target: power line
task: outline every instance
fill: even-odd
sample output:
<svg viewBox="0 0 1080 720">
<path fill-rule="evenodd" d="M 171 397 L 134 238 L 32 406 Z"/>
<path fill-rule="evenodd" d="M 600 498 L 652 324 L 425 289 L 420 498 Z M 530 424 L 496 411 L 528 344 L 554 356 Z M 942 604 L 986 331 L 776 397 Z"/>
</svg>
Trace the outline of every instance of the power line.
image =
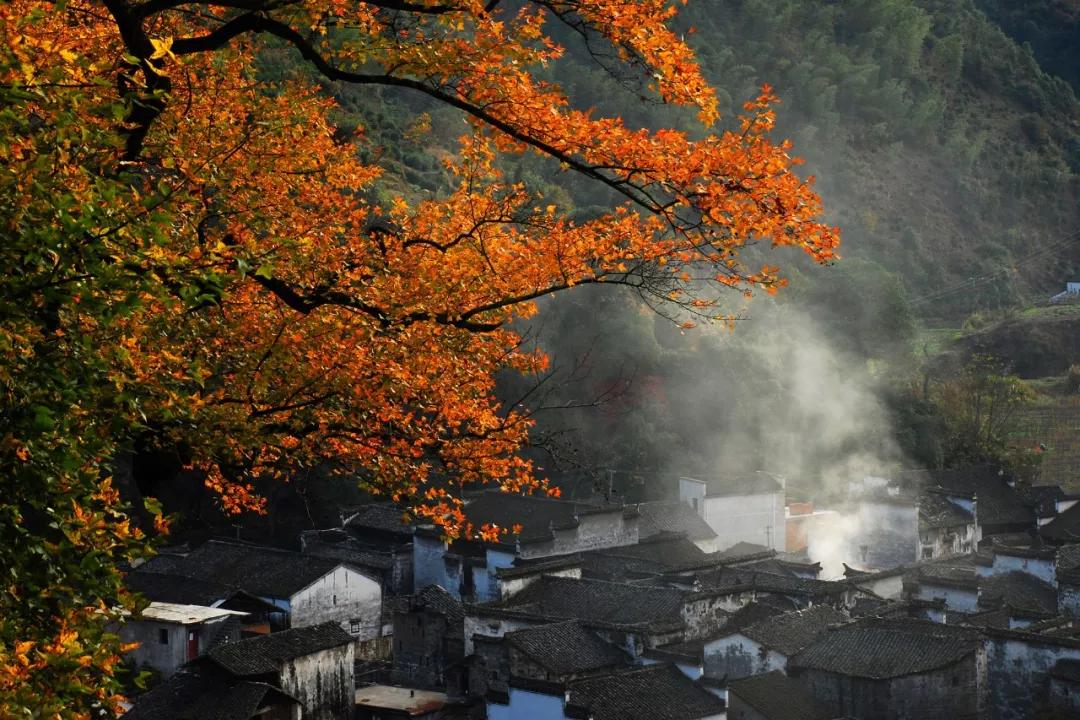
<svg viewBox="0 0 1080 720">
<path fill-rule="evenodd" d="M 978 276 L 974 276 L 914 298 L 909 301 L 911 305 L 918 305 L 943 298 L 973 288 L 1014 272 L 1019 268 L 1030 263 L 1055 257 L 1078 241 L 1080 237 L 1080 229 L 1055 241 L 1016 260 L 1010 267 L 1002 268 Z"/>
</svg>

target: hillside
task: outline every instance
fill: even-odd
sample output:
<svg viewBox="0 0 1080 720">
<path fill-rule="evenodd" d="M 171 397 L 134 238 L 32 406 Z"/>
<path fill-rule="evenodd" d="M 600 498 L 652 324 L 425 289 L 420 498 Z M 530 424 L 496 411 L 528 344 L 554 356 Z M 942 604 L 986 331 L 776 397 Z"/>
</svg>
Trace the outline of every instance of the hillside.
<svg viewBox="0 0 1080 720">
<path fill-rule="evenodd" d="M 1005 32 L 1018 43 L 1030 45 L 1035 56 L 1046 71 L 1067 80 L 1076 90 L 1080 91 L 1080 4 L 1077 0 L 977 0 L 978 7 L 993 21 L 1000 25 Z"/>
<path fill-rule="evenodd" d="M 704 65 L 733 105 L 760 82 L 772 82 L 785 102 L 780 111 L 780 131 L 794 139 L 796 152 L 805 155 L 834 218 L 844 231 L 846 257 L 868 258 L 899 274 L 920 315 L 962 317 L 974 309 L 1028 302 L 1060 284 L 1080 260 L 1080 242 L 1067 237 L 1080 227 L 1080 105 L 1068 84 L 1045 73 L 1030 51 L 1009 38 L 970 2 L 868 0 L 852 3 L 764 2 L 745 0 L 716 7 L 690 4 L 686 21 L 695 25 Z"/>
</svg>

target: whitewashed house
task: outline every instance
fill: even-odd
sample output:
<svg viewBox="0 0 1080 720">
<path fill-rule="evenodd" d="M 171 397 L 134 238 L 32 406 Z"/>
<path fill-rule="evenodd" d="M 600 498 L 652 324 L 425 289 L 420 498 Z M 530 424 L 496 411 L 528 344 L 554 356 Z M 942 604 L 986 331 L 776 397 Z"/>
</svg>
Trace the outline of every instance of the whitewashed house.
<svg viewBox="0 0 1080 720">
<path fill-rule="evenodd" d="M 690 505 L 717 535 L 716 547 L 723 550 L 742 542 L 759 545 L 782 552 L 786 550 L 785 486 L 781 478 L 764 472 L 759 472 L 748 475 L 724 477 L 705 480 L 686 477 L 679 477 L 679 499 Z"/>
<path fill-rule="evenodd" d="M 145 585 L 152 582 L 147 573 L 189 577 L 195 580 L 243 591 L 275 606 L 280 612 L 270 620 L 277 627 L 303 627 L 333 621 L 358 641 L 373 639 L 382 635 L 381 609 L 382 595 L 380 581 L 339 560 L 312 556 L 273 548 L 213 539 L 187 555 L 159 556 L 139 567 Z"/>
</svg>

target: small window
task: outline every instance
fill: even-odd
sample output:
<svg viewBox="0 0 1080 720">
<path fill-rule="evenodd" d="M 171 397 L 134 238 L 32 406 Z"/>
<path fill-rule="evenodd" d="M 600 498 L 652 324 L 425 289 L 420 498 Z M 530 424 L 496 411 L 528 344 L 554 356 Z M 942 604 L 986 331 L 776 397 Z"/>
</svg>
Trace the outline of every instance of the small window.
<svg viewBox="0 0 1080 720">
<path fill-rule="evenodd" d="M 336 594 L 332 596 L 332 602 L 335 606 L 337 603 L 337 598 Z"/>
<path fill-rule="evenodd" d="M 159 644 L 165 645 L 169 644 L 169 634 L 168 629 L 164 628 L 159 628 Z"/>
<path fill-rule="evenodd" d="M 355 635 L 360 633 L 361 629 L 361 625 L 360 620 L 354 619 L 350 621 L 350 632 Z"/>
</svg>

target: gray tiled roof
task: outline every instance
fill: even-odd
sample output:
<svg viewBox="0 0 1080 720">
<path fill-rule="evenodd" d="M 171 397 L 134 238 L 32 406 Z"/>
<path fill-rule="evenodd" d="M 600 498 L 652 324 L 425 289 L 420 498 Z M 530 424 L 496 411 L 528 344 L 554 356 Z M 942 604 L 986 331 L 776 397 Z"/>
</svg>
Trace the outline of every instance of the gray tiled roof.
<svg viewBox="0 0 1080 720">
<path fill-rule="evenodd" d="M 1048 523 L 1039 528 L 1039 534 L 1043 537 L 1058 543 L 1075 543 L 1080 542 L 1080 503 L 1077 503 L 1064 511 Z"/>
<path fill-rule="evenodd" d="M 980 525 L 1026 525 L 1035 526 L 1035 515 L 1019 492 L 1007 483 L 1011 476 L 990 465 L 980 465 L 961 468 L 905 472 L 901 474 L 902 479 L 928 489 L 938 488 L 949 493 L 966 496 L 977 495 L 977 514 Z"/>
<path fill-rule="evenodd" d="M 403 510 L 393 505 L 382 503 L 373 503 L 360 506 L 354 509 L 345 524 L 346 528 L 362 531 L 367 530 L 372 530 L 406 536 L 411 536 L 413 529 L 413 523 L 405 519 Z"/>
<path fill-rule="evenodd" d="M 624 507 L 615 505 L 604 506 L 495 491 L 488 491 L 466 504 L 464 512 L 469 521 L 476 527 L 486 524 L 492 524 L 508 529 L 519 523 L 523 527 L 516 540 L 524 543 L 545 541 L 552 538 L 552 529 L 577 527 L 579 514 L 601 512 L 624 512 Z"/>
<path fill-rule="evenodd" d="M 860 621 L 831 629 L 821 635 L 810 645 L 789 659 L 789 667 L 815 669 L 848 676 L 878 679 L 892 678 L 932 671 L 956 663 L 975 653 L 980 641 L 976 629 L 942 625 L 914 619 L 874 619 Z"/>
<path fill-rule="evenodd" d="M 687 503 L 679 501 L 657 501 L 642 503 L 637 506 L 640 518 L 639 523 L 639 536 L 644 539 L 663 532 L 683 533 L 691 541 L 712 539 L 718 537 L 710 526 Z"/>
<path fill-rule="evenodd" d="M 921 494 L 919 501 L 919 526 L 924 529 L 954 527 L 974 523 L 975 519 L 971 513 L 947 499 L 942 493 L 928 491 Z"/>
<path fill-rule="evenodd" d="M 630 658 L 625 652 L 605 641 L 576 621 L 568 621 L 519 630 L 505 635 L 507 643 L 552 673 L 563 676 L 576 675 L 627 664 Z"/>
<path fill-rule="evenodd" d="M 682 625 L 681 611 L 688 592 L 673 589 L 641 586 L 594 580 L 583 580 L 552 576 L 546 576 L 533 582 L 503 605 L 506 609 L 516 609 L 553 618 L 570 619 L 620 625 Z"/>
<path fill-rule="evenodd" d="M 793 604 L 785 598 L 763 595 L 741 607 L 730 616 L 724 628 L 725 630 L 738 629 L 752 625 L 793 610 Z"/>
<path fill-rule="evenodd" d="M 703 572 L 697 575 L 703 587 L 719 589 L 731 587 L 749 587 L 763 592 L 817 598 L 823 598 L 850 591 L 855 587 L 850 581 L 831 581 L 800 577 L 789 574 L 782 575 L 771 572 L 764 572 L 738 567 L 725 567 Z"/>
<path fill-rule="evenodd" d="M 1065 493 L 1059 485 L 1019 485 L 1018 490 L 1027 503 L 1033 508 L 1039 517 L 1053 517 L 1056 513 L 1056 502 L 1065 498 Z"/>
<path fill-rule="evenodd" d="M 220 583 L 198 580 L 180 575 L 136 570 L 126 574 L 124 584 L 129 590 L 141 594 L 151 601 L 208 606 L 233 594 L 236 589 Z"/>
<path fill-rule="evenodd" d="M 567 715 L 576 718 L 591 718 L 595 720 L 693 720 L 723 713 L 724 705 L 720 699 L 697 685 L 672 664 L 656 664 L 614 674 L 572 682 L 568 688 Z"/>
<path fill-rule="evenodd" d="M 292 629 L 217 646 L 209 651 L 207 655 L 215 663 L 233 675 L 240 677 L 258 676 L 276 673 L 281 665 L 286 661 L 350 643 L 354 639 L 335 622 L 328 622 L 318 625 Z"/>
<path fill-rule="evenodd" d="M 1057 612 L 1057 592 L 1053 586 L 1021 570 L 980 578 L 980 587 L 979 604 L 988 607 L 995 607 L 998 603 L 1015 610 L 1052 614 Z"/>
<path fill-rule="evenodd" d="M 743 628 L 740 633 L 769 648 L 774 649 L 787 656 L 793 655 L 809 645 L 831 626 L 850 621 L 848 614 L 826 605 L 818 605 L 807 609 L 782 614 Z"/>
<path fill-rule="evenodd" d="M 267 684 L 224 677 L 197 667 L 187 666 L 163 683 L 135 699 L 134 706 L 123 717 L 127 720 L 250 720 L 258 710 L 270 703 L 296 704 L 295 700 Z"/>
<path fill-rule="evenodd" d="M 140 567 L 140 571 L 161 572 L 184 576 L 208 583 L 214 583 L 242 590 L 264 597 L 286 598 L 334 570 L 342 561 L 267 547 L 212 539 L 188 555 L 167 558 L 160 556 Z"/>
<path fill-rule="evenodd" d="M 757 711 L 764 720 L 825 720 L 836 717 L 818 705 L 817 701 L 798 684 L 778 670 L 767 673 L 748 677 L 730 682 L 728 687 L 729 699 L 734 696 Z"/>
<path fill-rule="evenodd" d="M 580 553 L 583 569 L 591 575 L 604 578 L 617 578 L 629 573 L 665 573 L 689 566 L 694 566 L 707 561 L 709 555 L 698 548 L 693 542 L 681 535 L 659 534 L 636 544 L 594 550 Z"/>
<path fill-rule="evenodd" d="M 403 612 L 409 612 L 414 610 L 423 609 L 442 615 L 451 623 L 461 623 L 464 618 L 464 610 L 460 601 L 439 585 L 430 585 L 412 596 L 403 597 L 398 599 L 398 609 Z"/>
</svg>

